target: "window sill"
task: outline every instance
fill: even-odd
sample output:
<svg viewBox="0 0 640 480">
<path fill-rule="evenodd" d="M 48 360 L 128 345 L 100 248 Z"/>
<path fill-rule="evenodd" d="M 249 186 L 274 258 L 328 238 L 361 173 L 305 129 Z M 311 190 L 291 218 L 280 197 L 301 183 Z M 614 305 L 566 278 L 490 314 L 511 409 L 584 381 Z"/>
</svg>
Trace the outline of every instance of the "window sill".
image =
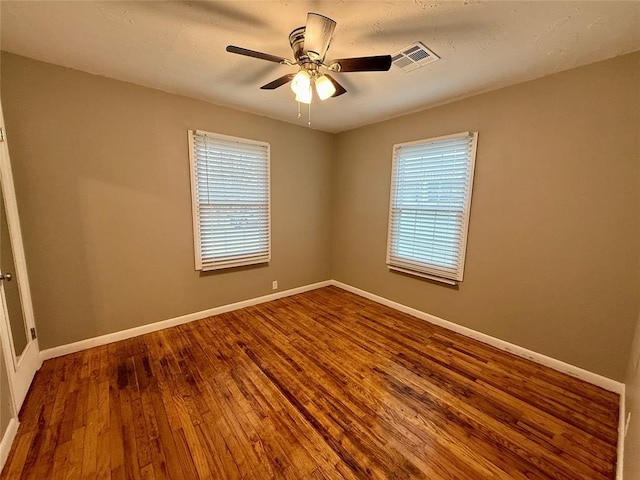
<svg viewBox="0 0 640 480">
<path fill-rule="evenodd" d="M 401 267 L 393 265 L 387 265 L 389 270 L 396 271 L 407 274 L 424 278 L 449 285 L 456 285 L 459 283 L 458 281 L 424 273 Z"/>
</svg>

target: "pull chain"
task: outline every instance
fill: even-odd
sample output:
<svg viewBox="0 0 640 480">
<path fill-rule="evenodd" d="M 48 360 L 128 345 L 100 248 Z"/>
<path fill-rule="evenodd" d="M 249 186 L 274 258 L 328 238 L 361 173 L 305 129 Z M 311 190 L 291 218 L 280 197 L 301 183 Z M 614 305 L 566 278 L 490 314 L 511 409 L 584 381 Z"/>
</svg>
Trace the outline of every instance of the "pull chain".
<svg viewBox="0 0 640 480">
<path fill-rule="evenodd" d="M 297 102 L 297 117 L 299 120 L 302 116 L 301 111 L 301 102 Z M 309 102 L 308 107 L 308 127 L 311 127 L 311 105 Z"/>
</svg>

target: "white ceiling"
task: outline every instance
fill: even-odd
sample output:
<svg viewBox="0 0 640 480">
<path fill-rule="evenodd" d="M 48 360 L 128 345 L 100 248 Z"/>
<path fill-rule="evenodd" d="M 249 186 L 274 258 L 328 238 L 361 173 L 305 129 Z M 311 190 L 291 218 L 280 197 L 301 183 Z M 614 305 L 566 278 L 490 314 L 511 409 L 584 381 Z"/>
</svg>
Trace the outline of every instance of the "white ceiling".
<svg viewBox="0 0 640 480">
<path fill-rule="evenodd" d="M 220 1 L 200 2 L 116 1 L 1 1 L 1 48 L 6 51 L 92 73 L 253 112 L 304 126 L 307 118 L 297 119 L 295 97 L 287 85 L 271 92 L 258 87 L 296 68 L 227 53 L 224 48 L 229 44 L 291 58 L 288 36 L 292 29 L 305 24 L 307 11 L 322 13 L 338 22 L 327 58 L 392 54 L 419 40 L 442 59 L 407 74 L 393 66 L 389 72 L 338 73 L 333 76 L 348 89 L 348 94 L 312 104 L 312 127 L 330 132 L 343 131 L 466 96 L 506 86 L 640 49 L 640 1 L 593 1 L 526 2 L 406 0 L 402 1 Z"/>
</svg>

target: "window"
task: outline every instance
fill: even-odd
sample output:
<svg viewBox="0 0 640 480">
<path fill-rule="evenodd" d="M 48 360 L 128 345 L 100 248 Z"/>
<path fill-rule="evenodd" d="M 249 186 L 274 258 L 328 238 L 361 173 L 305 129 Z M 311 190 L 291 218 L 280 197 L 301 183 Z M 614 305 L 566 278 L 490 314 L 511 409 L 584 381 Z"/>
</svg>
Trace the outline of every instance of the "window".
<svg viewBox="0 0 640 480">
<path fill-rule="evenodd" d="M 453 284 L 463 280 L 463 273 L 477 140 L 478 132 L 466 132 L 432 139 L 394 145 L 388 240 L 387 265 L 391 269 Z"/>
<path fill-rule="evenodd" d="M 196 270 L 213 270 L 269 262 L 271 249 L 270 234 L 270 180 L 269 173 L 270 151 L 269 144 L 260 142 L 199 131 L 189 131 L 189 137 L 192 192 L 192 203 Z"/>
</svg>

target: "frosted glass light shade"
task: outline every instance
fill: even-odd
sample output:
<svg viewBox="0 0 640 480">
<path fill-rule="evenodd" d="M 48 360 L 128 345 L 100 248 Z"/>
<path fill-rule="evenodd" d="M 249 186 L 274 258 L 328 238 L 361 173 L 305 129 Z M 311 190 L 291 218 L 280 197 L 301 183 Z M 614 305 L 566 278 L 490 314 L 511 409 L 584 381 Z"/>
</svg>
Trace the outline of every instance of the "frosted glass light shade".
<svg viewBox="0 0 640 480">
<path fill-rule="evenodd" d="M 328 77 L 321 75 L 317 77 L 315 83 L 316 89 L 318 96 L 321 100 L 327 99 L 334 95 L 336 91 L 335 87 Z"/>
<path fill-rule="evenodd" d="M 310 104 L 312 101 L 312 88 L 310 83 L 305 87 L 307 88 L 299 88 L 298 92 L 296 92 L 296 101 L 307 104 Z"/>
<path fill-rule="evenodd" d="M 308 71 L 304 70 L 300 70 L 294 77 L 292 81 L 291 86 L 292 91 L 298 95 L 303 94 L 307 91 L 306 90 L 311 88 L 311 76 Z"/>
</svg>

